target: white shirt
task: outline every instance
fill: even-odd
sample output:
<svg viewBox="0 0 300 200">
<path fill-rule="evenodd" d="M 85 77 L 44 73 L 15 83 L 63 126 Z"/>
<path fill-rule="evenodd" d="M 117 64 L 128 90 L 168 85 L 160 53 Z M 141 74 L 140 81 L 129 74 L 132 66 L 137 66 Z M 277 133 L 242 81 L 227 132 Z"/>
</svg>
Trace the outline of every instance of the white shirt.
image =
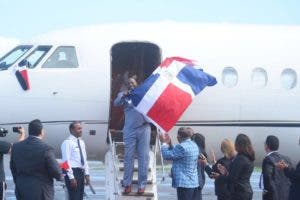
<svg viewBox="0 0 300 200">
<path fill-rule="evenodd" d="M 279 152 L 277 151 L 272 151 L 266 154 L 268 155 L 265 156 L 268 156 L 275 152 Z"/>
<path fill-rule="evenodd" d="M 61 147 L 62 157 L 62 162 L 68 161 L 67 162 L 70 167 L 70 168 L 67 173 L 69 178 L 72 179 L 74 178 L 72 168 L 80 168 L 84 169 L 85 173 L 85 175 L 89 175 L 89 169 L 87 161 L 87 157 L 85 145 L 84 141 L 80 138 L 79 139 L 80 145 L 82 152 L 84 160 L 84 166 L 82 166 L 81 162 L 80 151 L 78 145 L 77 139 L 75 136 L 71 135 L 62 143 Z"/>
</svg>

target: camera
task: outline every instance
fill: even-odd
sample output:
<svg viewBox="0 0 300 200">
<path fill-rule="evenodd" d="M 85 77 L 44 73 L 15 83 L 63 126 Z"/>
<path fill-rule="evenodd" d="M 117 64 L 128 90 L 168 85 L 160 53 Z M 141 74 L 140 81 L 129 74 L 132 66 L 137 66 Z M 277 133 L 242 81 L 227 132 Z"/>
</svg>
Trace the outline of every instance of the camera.
<svg viewBox="0 0 300 200">
<path fill-rule="evenodd" d="M 21 128 L 22 127 L 14 127 L 12 128 L 13 132 L 19 133 Z"/>
<path fill-rule="evenodd" d="M 4 128 L 0 128 L 0 137 L 5 137 L 8 132 L 9 131 Z"/>
</svg>

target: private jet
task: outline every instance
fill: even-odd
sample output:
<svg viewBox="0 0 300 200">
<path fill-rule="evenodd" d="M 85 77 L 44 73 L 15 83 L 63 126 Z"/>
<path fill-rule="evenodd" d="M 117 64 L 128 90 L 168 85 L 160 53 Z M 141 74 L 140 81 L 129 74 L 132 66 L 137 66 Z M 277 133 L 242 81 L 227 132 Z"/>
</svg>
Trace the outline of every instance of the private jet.
<svg viewBox="0 0 300 200">
<path fill-rule="evenodd" d="M 218 84 L 201 92 L 169 133 L 175 138 L 178 127 L 188 126 L 205 135 L 208 150 L 213 149 L 217 155 L 221 154 L 219 146 L 222 139 L 229 138 L 233 140 L 238 133 L 245 133 L 250 137 L 255 148 L 258 164 L 264 156 L 264 141 L 267 135 L 272 134 L 280 138 L 280 151 L 289 156 L 294 162 L 299 159 L 300 113 L 297 108 L 300 97 L 298 78 L 300 71 L 300 59 L 298 53 L 300 49 L 300 26 L 285 26 L 229 24 L 180 23 L 170 21 L 142 23 L 134 22 L 72 28 L 41 35 L 20 44 L 4 55 L 0 60 L 0 127 L 8 131 L 6 139 L 12 141 L 17 137 L 12 131 L 13 126 L 25 126 L 33 119 L 38 118 L 42 120 L 46 131 L 46 141 L 57 150 L 58 156 L 61 143 L 69 135 L 68 126 L 71 121 L 83 121 L 84 131 L 83 139 L 87 142 L 88 158 L 102 160 L 109 149 L 110 133 L 119 133 L 122 128 L 124 115 L 122 109 L 114 107 L 112 103 L 128 74 L 137 75 L 140 83 L 151 74 L 165 57 L 180 56 L 198 61 L 200 67 L 217 78 Z M 26 85 L 16 77 L 16 72 L 25 66 L 27 71 Z"/>
</svg>

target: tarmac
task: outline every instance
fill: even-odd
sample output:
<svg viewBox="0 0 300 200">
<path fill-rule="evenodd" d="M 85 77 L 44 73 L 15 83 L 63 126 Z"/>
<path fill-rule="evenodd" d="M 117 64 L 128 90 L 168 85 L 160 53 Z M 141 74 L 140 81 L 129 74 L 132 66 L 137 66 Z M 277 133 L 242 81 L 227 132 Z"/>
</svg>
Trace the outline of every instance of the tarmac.
<svg viewBox="0 0 300 200">
<path fill-rule="evenodd" d="M 103 163 L 99 161 L 89 161 L 90 170 L 91 182 L 96 193 L 97 194 L 92 194 L 91 190 L 87 186 L 85 189 L 85 193 L 88 195 L 83 199 L 94 200 L 105 200 L 105 171 Z M 171 178 L 167 177 L 162 181 L 163 174 L 161 169 L 159 166 L 157 169 L 158 193 L 159 200 L 160 199 L 176 200 L 176 190 L 171 187 Z M 8 155 L 4 155 L 4 170 L 5 168 L 7 187 L 8 185 L 6 196 L 6 200 L 15 200 L 14 189 L 14 185 L 13 181 L 9 167 L 9 161 L 10 159 Z M 254 194 L 253 199 L 256 200 L 261 199 L 261 191 L 259 188 L 260 169 L 255 169 L 251 177 L 251 183 Z M 214 193 L 214 181 L 206 177 L 206 182 L 202 192 L 203 194 L 203 200 L 215 200 L 217 199 Z M 65 195 L 63 187 L 61 182 L 55 182 L 55 200 L 65 200 Z M 166 166 L 167 173 L 170 166 Z"/>
</svg>

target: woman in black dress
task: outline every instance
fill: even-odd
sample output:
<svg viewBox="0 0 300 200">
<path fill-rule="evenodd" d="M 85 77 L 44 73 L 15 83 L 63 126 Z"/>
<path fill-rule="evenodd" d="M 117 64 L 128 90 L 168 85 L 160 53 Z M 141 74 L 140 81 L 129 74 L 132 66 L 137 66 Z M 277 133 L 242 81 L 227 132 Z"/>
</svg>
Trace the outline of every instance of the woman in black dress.
<svg viewBox="0 0 300 200">
<path fill-rule="evenodd" d="M 244 134 L 239 134 L 235 141 L 235 148 L 237 152 L 237 156 L 233 160 L 230 165 L 229 170 L 226 170 L 225 166 L 219 165 L 218 168 L 222 175 L 216 178 L 224 179 L 228 184 L 228 188 L 230 192 L 231 200 L 251 200 L 253 195 L 253 191 L 250 182 L 250 178 L 254 168 L 255 153 L 252 146 L 251 142 L 248 136 Z"/>
<path fill-rule="evenodd" d="M 208 164 L 206 159 L 202 161 L 203 165 L 205 166 L 205 170 L 210 177 L 214 179 L 214 174 L 220 174 L 220 172 L 218 169 L 218 165 L 222 165 L 223 166 L 228 170 L 230 165 L 232 161 L 236 155 L 234 144 L 231 140 L 227 139 L 224 139 L 221 144 L 221 151 L 224 155 L 224 157 L 220 158 L 211 168 Z M 218 178 L 216 179 L 215 180 L 215 193 L 216 195 L 218 200 L 229 200 L 230 198 L 230 193 L 228 187 L 227 181 L 223 178 Z"/>
<path fill-rule="evenodd" d="M 204 173 L 205 169 L 205 165 L 204 165 L 200 162 L 198 162 L 197 169 L 198 173 L 198 177 L 199 187 L 196 189 L 194 197 L 195 200 L 202 200 L 202 190 L 204 186 L 205 182 L 205 175 Z M 199 149 L 199 159 L 203 158 L 207 159 L 207 154 L 205 148 L 205 138 L 202 134 L 198 133 L 194 133 L 192 136 L 192 140 L 196 143 Z"/>
</svg>

